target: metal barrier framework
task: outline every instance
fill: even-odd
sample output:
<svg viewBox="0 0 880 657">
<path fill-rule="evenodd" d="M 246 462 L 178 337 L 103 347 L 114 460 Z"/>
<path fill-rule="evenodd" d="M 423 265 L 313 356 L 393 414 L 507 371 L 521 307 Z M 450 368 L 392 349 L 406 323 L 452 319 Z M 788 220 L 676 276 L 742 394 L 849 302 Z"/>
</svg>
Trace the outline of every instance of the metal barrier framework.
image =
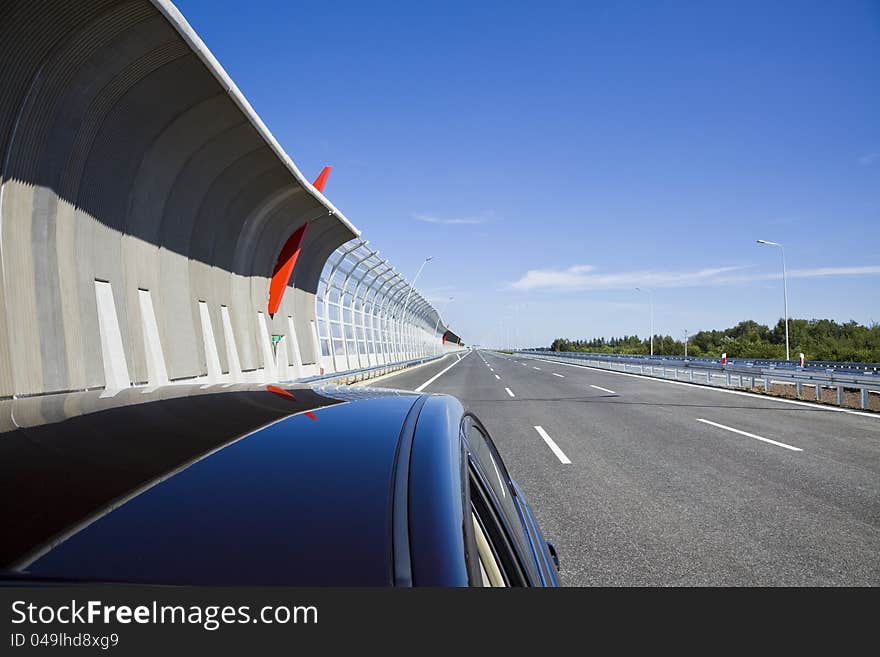
<svg viewBox="0 0 880 657">
<path fill-rule="evenodd" d="M 716 362 L 615 355 L 533 350 L 515 352 L 521 355 L 535 357 L 617 371 L 719 387 L 770 390 L 773 384 L 794 386 L 798 400 L 804 398 L 804 386 L 813 388 L 816 401 L 823 401 L 822 390 L 831 389 L 836 391 L 836 405 L 844 406 L 846 390 L 857 390 L 859 394 L 859 407 L 866 411 L 869 407 L 869 394 L 880 394 L 880 376 L 836 370 L 817 371 L 804 368 L 783 369 L 738 363 L 722 365 Z"/>
<path fill-rule="evenodd" d="M 458 345 L 442 345 L 442 337 L 448 328 L 435 308 L 375 250 L 370 249 L 368 242 L 358 238 L 339 247 L 328 259 L 320 278 L 316 300 L 320 357 L 325 373 L 361 370 L 389 364 L 426 358 L 459 349 Z"/>
</svg>

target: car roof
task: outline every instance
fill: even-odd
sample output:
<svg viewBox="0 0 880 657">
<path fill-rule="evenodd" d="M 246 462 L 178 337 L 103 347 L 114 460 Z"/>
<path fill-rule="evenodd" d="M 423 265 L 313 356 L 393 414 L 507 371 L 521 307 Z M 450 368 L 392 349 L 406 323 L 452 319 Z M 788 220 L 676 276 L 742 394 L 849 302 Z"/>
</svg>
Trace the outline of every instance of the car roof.
<svg viewBox="0 0 880 657">
<path fill-rule="evenodd" d="M 238 386 L 216 390 L 164 391 L 142 403 L 125 404 L 0 433 L 0 495 L 17 503 L 2 510 L 5 535 L 0 560 L 7 567 L 40 577 L 111 581 L 246 584 L 389 584 L 392 577 L 390 504 L 396 454 L 405 418 L 421 395 L 396 391 L 342 388 Z M 96 400 L 70 399 L 60 407 L 82 409 Z"/>
</svg>

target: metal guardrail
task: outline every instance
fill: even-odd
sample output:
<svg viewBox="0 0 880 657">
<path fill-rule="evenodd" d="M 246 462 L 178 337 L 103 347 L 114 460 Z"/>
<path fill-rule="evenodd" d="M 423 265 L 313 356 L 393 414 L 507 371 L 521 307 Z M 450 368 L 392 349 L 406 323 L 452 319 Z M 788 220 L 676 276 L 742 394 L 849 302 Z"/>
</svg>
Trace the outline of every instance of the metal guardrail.
<svg viewBox="0 0 880 657">
<path fill-rule="evenodd" d="M 797 370 L 831 370 L 842 372 L 862 373 L 880 378 L 880 363 L 866 363 L 823 361 L 814 360 L 805 362 L 804 366 L 800 366 L 797 361 L 751 358 L 727 358 L 727 364 L 732 365 L 757 366 L 771 368 Z M 601 359 L 605 358 L 653 360 L 659 362 L 700 363 L 721 365 L 720 359 L 703 357 L 690 357 L 686 359 L 681 357 L 660 355 L 650 356 L 623 354 L 611 354 L 587 352 L 551 352 L 569 354 L 586 355 L 592 358 Z M 548 350 L 532 349 L 525 349 L 521 352 L 545 352 Z"/>
<path fill-rule="evenodd" d="M 533 350 L 516 351 L 520 355 L 531 356 L 607 369 L 719 387 L 761 389 L 768 393 L 773 384 L 791 385 L 795 387 L 797 399 L 803 399 L 805 385 L 813 388 L 816 401 L 828 401 L 823 395 L 823 390 L 832 389 L 836 391 L 835 401 L 838 406 L 845 406 L 846 390 L 857 390 L 859 394 L 859 407 L 864 410 L 869 409 L 869 392 L 880 393 L 880 376 L 870 373 L 830 370 L 818 371 L 805 368 L 791 368 L 763 367 L 757 364 L 740 361 L 724 365 L 717 361 L 709 359 L 672 359 L 668 358 Z"/>
</svg>

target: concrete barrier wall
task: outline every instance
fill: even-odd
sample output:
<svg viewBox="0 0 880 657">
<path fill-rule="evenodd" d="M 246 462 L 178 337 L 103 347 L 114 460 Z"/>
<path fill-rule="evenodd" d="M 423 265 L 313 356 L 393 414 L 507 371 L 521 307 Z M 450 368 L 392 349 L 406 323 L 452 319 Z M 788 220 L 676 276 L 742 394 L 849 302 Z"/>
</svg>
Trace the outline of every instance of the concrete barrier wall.
<svg viewBox="0 0 880 657">
<path fill-rule="evenodd" d="M 6 0 L 0 10 L 0 398 L 103 387 L 114 390 L 141 383 L 157 384 L 200 377 L 210 381 L 270 380 L 317 374 L 319 354 L 315 328 L 315 292 L 328 255 L 359 232 L 303 177 L 176 9 L 164 0 Z M 307 221 L 309 225 L 287 294 L 273 319 L 267 313 L 268 285 L 279 250 L 289 236 Z M 270 343 L 271 334 L 284 336 L 279 361 Z"/>
</svg>

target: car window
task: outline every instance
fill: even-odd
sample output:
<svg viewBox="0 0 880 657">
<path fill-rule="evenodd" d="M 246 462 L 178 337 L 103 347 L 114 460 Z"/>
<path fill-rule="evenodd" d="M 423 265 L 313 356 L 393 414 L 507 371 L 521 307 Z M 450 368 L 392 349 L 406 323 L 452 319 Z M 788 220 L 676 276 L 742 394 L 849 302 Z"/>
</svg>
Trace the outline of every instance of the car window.
<svg viewBox="0 0 880 657">
<path fill-rule="evenodd" d="M 505 587 L 506 583 L 501 572 L 497 557 L 492 549 L 488 539 L 476 514 L 472 512 L 472 519 L 482 582 L 482 586 L 487 587 Z"/>
<path fill-rule="evenodd" d="M 528 554 L 530 548 L 514 498 L 515 494 L 509 483 L 506 469 L 486 432 L 468 416 L 465 430 L 471 455 L 482 475 L 484 482 L 492 491 L 494 499 L 493 505 L 497 507 L 496 511 L 504 517 L 512 540 L 516 542 L 523 554 Z"/>
<path fill-rule="evenodd" d="M 474 554 L 478 557 L 480 572 L 485 574 L 490 586 L 521 586 L 527 583 L 517 551 L 506 530 L 497 509 L 490 500 L 490 495 L 487 488 L 482 482 L 482 478 L 471 463 L 470 472 L 470 492 L 475 548 Z"/>
</svg>

